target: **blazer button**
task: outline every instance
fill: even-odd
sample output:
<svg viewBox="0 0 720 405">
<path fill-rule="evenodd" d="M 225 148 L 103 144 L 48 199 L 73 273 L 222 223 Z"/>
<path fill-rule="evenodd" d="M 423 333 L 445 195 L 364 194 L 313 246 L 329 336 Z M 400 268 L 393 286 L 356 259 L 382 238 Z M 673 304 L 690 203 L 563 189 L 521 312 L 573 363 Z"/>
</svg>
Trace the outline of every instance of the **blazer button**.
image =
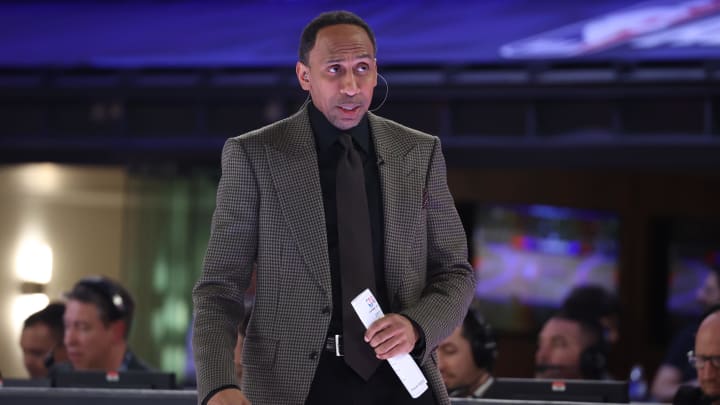
<svg viewBox="0 0 720 405">
<path fill-rule="evenodd" d="M 330 313 L 330 306 L 324 306 L 322 310 L 322 314 L 325 314 L 326 315 Z"/>
<path fill-rule="evenodd" d="M 310 353 L 309 358 L 311 360 L 316 360 L 318 357 L 318 352 L 313 351 L 313 352 Z"/>
</svg>

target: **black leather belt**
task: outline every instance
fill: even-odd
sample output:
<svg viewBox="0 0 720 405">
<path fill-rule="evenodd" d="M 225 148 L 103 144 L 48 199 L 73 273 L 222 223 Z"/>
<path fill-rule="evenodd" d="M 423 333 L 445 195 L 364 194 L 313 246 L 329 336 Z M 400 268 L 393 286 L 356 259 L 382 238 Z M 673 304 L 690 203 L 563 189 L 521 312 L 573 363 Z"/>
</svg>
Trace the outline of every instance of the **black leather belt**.
<svg viewBox="0 0 720 405">
<path fill-rule="evenodd" d="M 325 350 L 329 352 L 333 353 L 338 357 L 344 356 L 343 351 L 343 339 L 342 335 L 331 335 L 326 338 L 325 346 Z"/>
</svg>

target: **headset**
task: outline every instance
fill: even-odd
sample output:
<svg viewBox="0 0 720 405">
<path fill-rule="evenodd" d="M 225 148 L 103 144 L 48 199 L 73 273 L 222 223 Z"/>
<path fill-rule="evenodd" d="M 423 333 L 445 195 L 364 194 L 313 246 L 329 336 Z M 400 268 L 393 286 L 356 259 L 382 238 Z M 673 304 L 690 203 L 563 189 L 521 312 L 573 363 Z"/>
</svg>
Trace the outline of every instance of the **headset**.
<svg viewBox="0 0 720 405">
<path fill-rule="evenodd" d="M 587 379 L 602 379 L 606 372 L 608 361 L 608 344 L 605 336 L 604 329 L 598 322 L 591 322 L 579 319 L 574 319 L 582 325 L 583 329 L 590 331 L 596 336 L 595 342 L 583 350 L 580 355 L 580 370 L 583 377 Z"/>
<path fill-rule="evenodd" d="M 463 336 L 469 341 L 475 365 L 479 368 L 484 368 L 491 372 L 498 354 L 496 341 L 491 326 L 487 323 L 479 312 L 473 308 L 469 308 L 463 324 Z"/>
<path fill-rule="evenodd" d="M 132 299 L 125 290 L 113 281 L 101 276 L 90 276 L 82 279 L 77 282 L 70 293 L 70 296 L 75 295 L 79 289 L 89 290 L 99 296 L 107 305 L 103 306 L 108 310 L 107 316 L 109 321 L 113 321 L 127 318 L 131 313 L 133 305 Z"/>
</svg>

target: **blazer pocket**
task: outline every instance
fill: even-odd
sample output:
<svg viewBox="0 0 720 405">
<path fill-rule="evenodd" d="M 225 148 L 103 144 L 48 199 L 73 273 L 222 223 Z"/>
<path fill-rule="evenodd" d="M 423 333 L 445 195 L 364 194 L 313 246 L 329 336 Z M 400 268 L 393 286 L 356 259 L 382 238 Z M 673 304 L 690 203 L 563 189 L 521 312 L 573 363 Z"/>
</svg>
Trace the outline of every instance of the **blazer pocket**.
<svg viewBox="0 0 720 405">
<path fill-rule="evenodd" d="M 276 357 L 278 343 L 278 339 L 274 339 L 258 336 L 248 335 L 243 342 L 243 357 L 242 359 L 243 367 L 252 368 L 274 368 Z"/>
</svg>

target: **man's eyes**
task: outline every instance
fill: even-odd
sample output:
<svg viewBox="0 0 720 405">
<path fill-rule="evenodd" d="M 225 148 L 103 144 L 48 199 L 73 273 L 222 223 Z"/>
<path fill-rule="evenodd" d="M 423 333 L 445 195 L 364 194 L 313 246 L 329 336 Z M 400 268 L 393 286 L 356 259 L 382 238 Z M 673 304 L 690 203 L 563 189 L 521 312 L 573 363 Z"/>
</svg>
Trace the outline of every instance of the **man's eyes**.
<svg viewBox="0 0 720 405">
<path fill-rule="evenodd" d="M 65 324 L 65 329 L 71 329 L 83 331 L 87 331 L 90 330 L 90 325 L 85 323 L 73 323 L 71 324 Z"/>
<path fill-rule="evenodd" d="M 451 355 L 456 353 L 457 351 L 457 349 L 453 347 L 442 347 L 441 350 L 442 353 L 446 355 Z"/>
<path fill-rule="evenodd" d="M 365 73 L 369 71 L 370 69 L 369 65 L 365 64 L 361 64 L 356 67 L 355 70 L 360 73 Z M 340 72 L 342 68 L 338 65 L 335 65 L 328 67 L 327 71 L 330 73 L 336 73 Z"/>
<path fill-rule="evenodd" d="M 563 348 L 567 346 L 567 342 L 563 339 L 555 339 L 551 340 L 551 346 L 557 348 Z"/>
</svg>

